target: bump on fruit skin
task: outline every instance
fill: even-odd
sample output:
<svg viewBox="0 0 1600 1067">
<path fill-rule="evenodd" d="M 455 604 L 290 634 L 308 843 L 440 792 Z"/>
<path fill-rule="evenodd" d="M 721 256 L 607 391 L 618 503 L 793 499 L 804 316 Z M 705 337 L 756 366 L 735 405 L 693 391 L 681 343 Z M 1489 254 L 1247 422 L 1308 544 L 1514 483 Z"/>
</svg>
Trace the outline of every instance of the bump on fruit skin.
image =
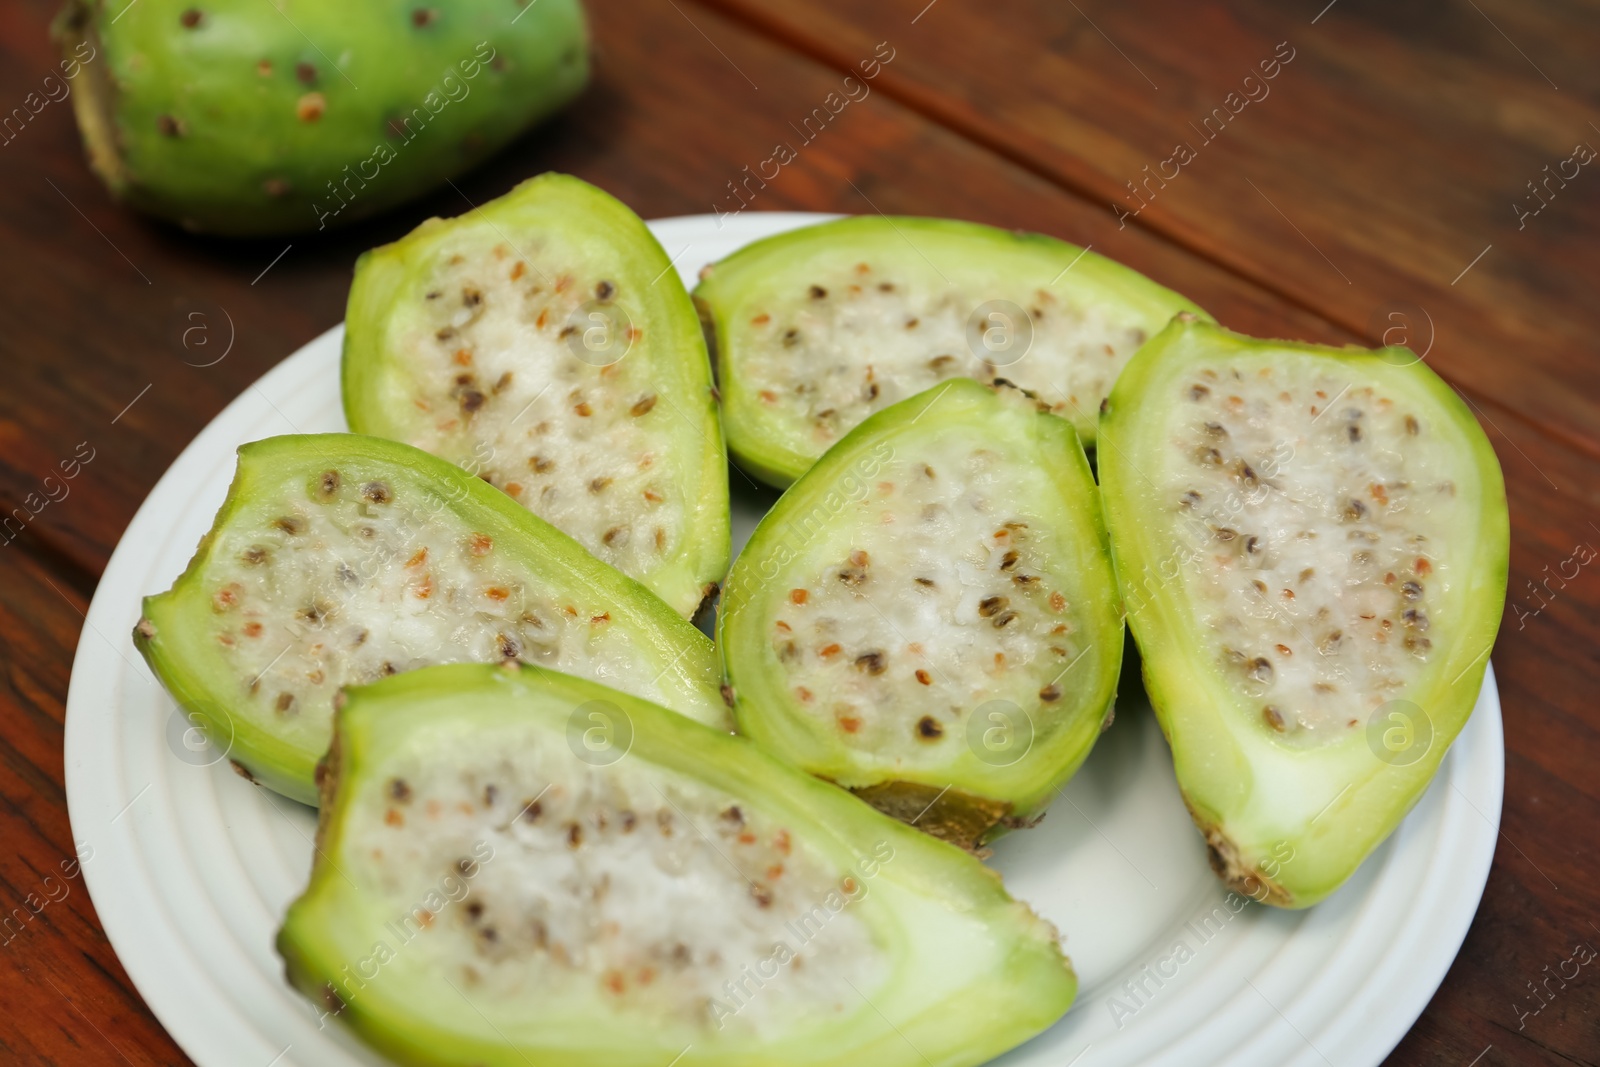
<svg viewBox="0 0 1600 1067">
<path fill-rule="evenodd" d="M 65 56 L 86 41 L 95 50 L 71 98 L 91 165 L 119 200 L 190 230 L 238 236 L 290 233 L 346 224 L 409 199 L 476 164 L 582 91 L 589 74 L 588 34 L 580 0 L 541 0 L 512 21 L 503 2 L 468 0 L 433 10 L 408 0 L 296 6 L 292 24 L 272 4 L 212 6 L 198 0 L 143 0 L 130 10 L 85 0 L 69 0 L 51 30 Z"/>
</svg>

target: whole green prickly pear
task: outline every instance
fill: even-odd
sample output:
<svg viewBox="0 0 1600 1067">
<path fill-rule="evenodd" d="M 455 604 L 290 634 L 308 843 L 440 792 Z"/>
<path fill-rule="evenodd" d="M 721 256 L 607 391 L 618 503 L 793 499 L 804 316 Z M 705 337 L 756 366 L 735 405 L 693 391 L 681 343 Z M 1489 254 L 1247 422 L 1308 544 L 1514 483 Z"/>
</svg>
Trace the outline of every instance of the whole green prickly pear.
<svg viewBox="0 0 1600 1067">
<path fill-rule="evenodd" d="M 56 21 L 55 35 L 65 54 L 77 56 L 86 75 L 72 98 L 91 164 L 120 200 L 193 230 L 233 235 L 254 235 L 322 229 L 362 218 L 423 192 L 472 166 L 578 94 L 588 78 L 588 36 L 580 0 L 431 0 L 213 0 L 71 0 Z"/>
</svg>

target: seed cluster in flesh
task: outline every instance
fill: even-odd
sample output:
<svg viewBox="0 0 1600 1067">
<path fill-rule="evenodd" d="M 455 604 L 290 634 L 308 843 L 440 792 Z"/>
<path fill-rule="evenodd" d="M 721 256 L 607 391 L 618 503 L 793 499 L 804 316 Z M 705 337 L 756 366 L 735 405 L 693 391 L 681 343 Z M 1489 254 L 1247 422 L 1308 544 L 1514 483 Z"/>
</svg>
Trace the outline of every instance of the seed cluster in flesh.
<svg viewBox="0 0 1600 1067">
<path fill-rule="evenodd" d="M 415 942 L 423 970 L 444 975 L 489 1013 L 559 1012 L 559 1003 L 599 1005 L 630 1017 L 692 1023 L 713 1030 L 776 1028 L 860 1009 L 849 982 L 870 997 L 886 977 L 887 964 L 858 909 L 870 889 L 858 876 L 837 870 L 787 826 L 751 803 L 631 756 L 605 767 L 573 760 L 562 737 L 493 729 L 474 738 L 441 738 L 426 755 L 398 758 L 357 794 L 344 838 L 352 877 L 364 890 L 379 894 L 398 918 L 450 871 L 466 871 L 479 841 L 493 851 L 473 872 L 470 892 L 441 915 L 420 917 L 431 936 Z M 791 948 L 791 956 L 766 966 L 779 942 Z"/>
<path fill-rule="evenodd" d="M 977 428 L 945 428 L 917 442 L 914 456 L 903 441 L 864 494 L 833 522 L 839 533 L 804 549 L 776 580 L 780 588 L 768 606 L 768 636 L 794 708 L 823 721 L 844 746 L 889 762 L 928 765 L 958 759 L 965 751 L 967 718 L 989 700 L 1007 700 L 1029 714 L 1038 733 L 1048 730 L 1052 711 L 1075 708 L 1074 690 L 1094 683 L 1092 667 L 1070 670 L 1085 648 L 1075 577 L 1051 553 L 1057 527 L 1042 512 L 1057 497 L 1036 465 L 1012 455 Z"/>
<path fill-rule="evenodd" d="M 863 262 L 819 273 L 813 284 L 741 308 L 741 320 L 730 325 L 742 353 L 737 372 L 753 403 L 784 427 L 784 436 L 820 453 L 871 414 L 950 378 L 967 377 L 988 383 L 1002 377 L 1036 393 L 1054 411 L 1092 432 L 1098 407 L 1127 361 L 1147 337 L 1131 316 L 1097 302 L 1081 302 L 1043 288 L 960 287 L 910 276 L 891 267 Z M 1032 343 L 1018 359 L 1018 349 L 973 347 L 968 324 L 982 303 L 1007 298 L 1029 316 Z M 1004 361 L 998 366 L 979 356 Z"/>
<path fill-rule="evenodd" d="M 1352 375 L 1330 371 L 1323 360 L 1282 357 L 1197 366 L 1173 384 L 1175 421 L 1163 481 L 1185 551 L 1184 587 L 1197 604 L 1213 663 L 1274 731 L 1308 743 L 1363 727 L 1372 711 L 1400 696 L 1433 656 L 1434 628 L 1450 621 L 1431 616 L 1451 580 L 1449 559 L 1435 554 L 1455 525 L 1472 520 L 1458 511 L 1454 484 L 1432 472 L 1449 469 L 1448 446 L 1403 398 Z"/>
<path fill-rule="evenodd" d="M 252 501 L 252 513 L 271 519 L 230 523 L 219 532 L 207 571 L 215 637 L 257 717 L 279 734 L 324 746 L 330 731 L 332 700 L 338 689 L 433 663 L 516 660 L 586 676 L 658 701 L 669 696 L 657 686 L 661 670 L 640 652 L 608 608 L 580 595 L 552 590 L 528 567 L 500 552 L 492 538 L 465 525 L 443 498 L 396 483 L 329 469 L 286 491 L 279 507 Z"/>
<path fill-rule="evenodd" d="M 467 467 L 579 541 L 595 555 L 632 576 L 643 577 L 672 557 L 683 543 L 686 508 L 677 481 L 675 435 L 691 432 L 691 413 L 674 410 L 684 401 L 663 394 L 639 353 L 645 332 L 619 282 L 540 254 L 537 239 L 521 252 L 502 243 L 485 252 L 444 254 L 430 279 L 414 292 L 421 310 L 409 335 L 400 339 L 400 350 L 406 352 L 416 414 L 409 442 Z"/>
</svg>

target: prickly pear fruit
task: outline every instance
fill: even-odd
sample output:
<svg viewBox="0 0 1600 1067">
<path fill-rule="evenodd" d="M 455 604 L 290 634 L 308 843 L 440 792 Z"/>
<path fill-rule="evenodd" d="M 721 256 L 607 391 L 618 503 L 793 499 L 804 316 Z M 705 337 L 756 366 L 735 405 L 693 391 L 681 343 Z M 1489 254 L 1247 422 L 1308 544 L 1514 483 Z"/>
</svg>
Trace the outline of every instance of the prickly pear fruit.
<svg viewBox="0 0 1600 1067">
<path fill-rule="evenodd" d="M 1118 263 L 1054 238 L 944 219 L 862 216 L 813 225 L 756 242 L 706 269 L 695 293 L 714 338 L 729 449 L 746 469 L 781 488 L 868 415 L 948 379 L 965 375 L 986 382 L 1002 377 L 1034 392 L 1054 412 L 1072 421 L 1086 448 L 1094 446 L 1097 408 L 1130 355 L 1180 311 L 1199 311 L 1192 303 Z"/>
<path fill-rule="evenodd" d="M 975 1067 L 1040 1032 L 1069 1008 L 1077 983 L 1052 927 L 1006 893 L 999 879 L 969 855 L 886 818 L 841 790 L 799 772 L 749 744 L 593 682 L 548 671 L 464 664 L 429 668 L 348 691 L 326 767 L 317 854 L 308 889 L 290 908 L 277 943 L 294 986 L 397 1063 L 439 1067 L 615 1067 L 675 1063 L 680 1067 Z"/>
<path fill-rule="evenodd" d="M 91 164 L 119 200 L 193 230 L 234 235 L 289 233 L 347 223 L 406 200 L 473 166 L 578 93 L 588 77 L 587 32 L 579 0 L 475 0 L 440 4 L 394 0 L 322 4 L 293 0 L 137 0 L 136 4 L 70 0 L 55 24 L 56 37 L 69 55 L 86 41 L 95 53 L 72 100 Z"/>
<path fill-rule="evenodd" d="M 642 582 L 684 615 L 691 615 L 724 576 L 730 559 L 728 473 L 709 362 L 694 308 L 665 252 L 633 211 L 594 186 L 567 175 L 545 173 L 459 218 L 428 221 L 401 240 L 366 253 L 359 260 L 349 299 L 343 359 L 343 404 L 352 429 L 407 442 L 468 468 L 574 538 L 600 558 Z"/>
<path fill-rule="evenodd" d="M 951 842 L 972 848 L 1003 829 L 1028 824 L 1083 761 L 1108 719 L 1119 673 L 1124 630 L 1096 488 L 1074 428 L 1013 387 L 957 378 L 864 420 L 791 487 L 760 525 L 732 569 L 719 620 L 719 644 L 740 730 L 783 758 L 853 790 L 877 806 Z"/>
<path fill-rule="evenodd" d="M 352 434 L 273 437 L 240 448 L 238 472 L 211 531 L 171 591 L 147 598 L 134 640 L 165 687 L 217 745 L 259 782 L 305 803 L 315 800 L 313 773 L 330 737 L 334 696 L 340 687 L 438 663 L 523 661 L 602 678 L 717 726 L 728 725 L 711 642 L 659 599 L 496 490 L 446 462 L 404 444 Z"/>
<path fill-rule="evenodd" d="M 1468 408 L 1420 359 L 1405 348 L 1345 349 L 1249 338 L 1181 317 L 1136 355 L 1114 387 L 1101 419 L 1099 470 L 1117 569 L 1152 704 L 1171 745 L 1177 779 L 1219 874 L 1240 892 L 1286 908 L 1312 905 L 1342 884 L 1418 800 L 1475 705 L 1501 615 L 1507 580 L 1508 516 L 1501 472 L 1491 446 Z"/>
</svg>

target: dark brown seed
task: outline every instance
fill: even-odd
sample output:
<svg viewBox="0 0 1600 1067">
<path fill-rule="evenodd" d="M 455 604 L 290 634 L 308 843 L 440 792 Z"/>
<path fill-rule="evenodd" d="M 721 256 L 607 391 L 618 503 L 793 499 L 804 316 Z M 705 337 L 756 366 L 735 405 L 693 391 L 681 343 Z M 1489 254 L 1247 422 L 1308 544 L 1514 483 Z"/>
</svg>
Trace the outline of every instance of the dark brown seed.
<svg viewBox="0 0 1600 1067">
<path fill-rule="evenodd" d="M 591 493 L 597 494 L 603 491 L 612 483 L 613 479 L 605 476 L 593 478 L 587 487 Z"/>
<path fill-rule="evenodd" d="M 857 669 L 871 675 L 878 675 L 883 673 L 887 666 L 885 655 L 881 651 L 875 650 L 860 655 L 855 659 L 854 664 Z"/>
<path fill-rule="evenodd" d="M 895 287 L 891 282 L 881 282 L 877 287 L 880 292 L 890 292 L 894 291 Z"/>
<path fill-rule="evenodd" d="M 844 567 L 839 571 L 839 580 L 843 583 L 850 586 L 858 586 L 866 580 L 866 572 L 864 568 L 858 567 Z"/>
<path fill-rule="evenodd" d="M 623 547 L 629 542 L 630 532 L 628 526 L 617 526 L 609 529 L 603 534 L 602 539 L 607 546 L 617 548 Z"/>
<path fill-rule="evenodd" d="M 1181 500 L 1181 506 L 1186 509 L 1190 509 L 1200 502 L 1202 498 L 1201 494 L 1192 489 L 1185 492 Z"/>
<path fill-rule="evenodd" d="M 498 789 L 493 783 L 485 784 L 483 791 L 483 803 L 485 807 L 492 807 L 497 799 Z"/>
<path fill-rule="evenodd" d="M 331 499 L 339 490 L 341 481 L 339 473 L 333 469 L 322 473 L 319 483 L 319 495 L 325 500 Z"/>
<path fill-rule="evenodd" d="M 532 799 L 524 803 L 521 812 L 521 818 L 530 823 L 537 822 L 542 814 L 542 802 L 537 799 Z"/>
<path fill-rule="evenodd" d="M 1197 383 L 1192 385 L 1189 391 L 1190 399 L 1198 401 L 1210 395 L 1210 391 L 1208 387 Z"/>
<path fill-rule="evenodd" d="M 492 388 L 493 393 L 498 394 L 504 391 L 513 382 L 513 373 L 507 370 L 496 382 Z"/>
<path fill-rule="evenodd" d="M 537 473 L 548 473 L 555 465 L 553 460 L 536 455 L 530 458 L 529 463 L 533 470 Z"/>
<path fill-rule="evenodd" d="M 1266 705 L 1263 709 L 1263 715 L 1268 724 L 1275 730 L 1281 733 L 1285 731 L 1286 727 L 1285 720 L 1280 710 L 1274 705 Z"/>
<path fill-rule="evenodd" d="M 934 587 L 935 583 L 933 579 L 918 576 L 913 579 L 916 583 L 925 587 Z"/>
<path fill-rule="evenodd" d="M 917 327 L 919 323 L 919 319 L 915 317 L 911 317 L 906 320 L 905 324 L 905 328 L 909 330 Z"/>
<path fill-rule="evenodd" d="M 1250 661 L 1247 671 L 1251 678 L 1260 682 L 1267 683 L 1271 681 L 1274 673 L 1271 663 L 1263 657 L 1258 657 Z"/>
<path fill-rule="evenodd" d="M 797 329 L 791 328 L 783 333 L 782 342 L 785 347 L 793 347 L 799 342 L 799 333 Z"/>
<path fill-rule="evenodd" d="M 476 900 L 472 900 L 467 902 L 466 911 L 470 921 L 477 922 L 482 916 L 484 910 L 481 901 Z"/>
<path fill-rule="evenodd" d="M 751 895 L 760 909 L 770 907 L 774 899 L 774 895 L 770 887 L 753 883 L 750 890 Z"/>
<path fill-rule="evenodd" d="M 1231 542 L 1236 539 L 1238 535 L 1236 531 L 1230 528 L 1222 527 L 1213 529 L 1214 536 L 1217 541 L 1226 543 Z"/>
<path fill-rule="evenodd" d="M 1349 500 L 1344 512 L 1344 517 L 1350 521 L 1356 521 L 1365 516 L 1367 509 L 1364 503 L 1358 499 L 1353 498 Z"/>
<path fill-rule="evenodd" d="M 876 382 L 867 384 L 863 391 L 865 399 L 869 401 L 874 400 L 880 395 L 880 387 Z"/>
<path fill-rule="evenodd" d="M 378 504 L 386 504 L 392 500 L 392 492 L 386 483 L 374 481 L 363 484 L 361 492 L 364 499 L 371 503 Z"/>
<path fill-rule="evenodd" d="M 602 301 L 609 300 L 614 294 L 616 290 L 614 284 L 607 280 L 602 280 L 596 285 L 595 292 L 596 298 Z"/>
<path fill-rule="evenodd" d="M 426 27 L 436 20 L 438 14 L 437 10 L 429 8 L 419 8 L 414 10 L 411 17 L 414 26 L 419 27 Z"/>
<path fill-rule="evenodd" d="M 946 354 L 937 356 L 928 361 L 928 365 L 930 369 L 937 373 L 941 373 L 950 365 L 956 362 L 955 356 Z"/>
<path fill-rule="evenodd" d="M 1418 420 L 1413 416 L 1407 415 L 1404 422 L 1406 432 L 1410 435 L 1415 435 L 1419 433 L 1420 426 Z"/>
<path fill-rule="evenodd" d="M 1047 703 L 1052 703 L 1060 699 L 1062 692 L 1061 688 L 1056 683 L 1052 683 L 1040 690 L 1039 695 L 1040 700 Z"/>
<path fill-rule="evenodd" d="M 158 116 L 156 122 L 158 130 L 163 136 L 172 137 L 181 136 L 181 124 L 171 115 L 163 114 Z"/>
<path fill-rule="evenodd" d="M 264 546 L 254 545 L 245 550 L 241 555 L 242 561 L 248 565 L 257 566 L 266 562 L 269 557 L 269 552 Z"/>
<path fill-rule="evenodd" d="M 383 676 L 391 676 L 398 673 L 397 668 L 390 662 L 386 661 L 381 665 L 380 672 Z"/>
<path fill-rule="evenodd" d="M 1429 621 L 1425 613 L 1414 608 L 1409 608 L 1402 612 L 1402 619 L 1407 625 L 1420 631 L 1426 631 L 1429 626 Z"/>
<path fill-rule="evenodd" d="M 302 61 L 296 64 L 295 69 L 297 80 L 306 85 L 313 85 L 317 80 L 317 72 L 315 67 L 311 63 Z"/>
<path fill-rule="evenodd" d="M 812 285 L 809 289 L 809 294 L 812 299 L 820 300 L 826 298 L 827 294 L 827 290 L 819 285 Z"/>
<path fill-rule="evenodd" d="M 1347 426 L 1347 433 L 1349 441 L 1353 443 L 1359 442 L 1362 438 L 1362 434 L 1359 425 L 1352 423 Z"/>
<path fill-rule="evenodd" d="M 1008 610 L 994 617 L 991 624 L 998 629 L 1003 628 L 1016 619 L 1018 615 L 1017 611 Z"/>
<path fill-rule="evenodd" d="M 1200 446 L 1194 450 L 1193 455 L 1196 462 L 1206 466 L 1221 466 L 1223 458 L 1220 452 L 1216 448 L 1208 446 Z"/>
<path fill-rule="evenodd" d="M 645 396 L 635 403 L 630 409 L 631 416 L 635 417 L 639 417 L 644 415 L 653 409 L 657 402 L 657 395 L 652 393 Z"/>
<path fill-rule="evenodd" d="M 1246 485 L 1253 488 L 1258 484 L 1258 476 L 1251 466 L 1242 459 L 1235 464 L 1235 472 L 1242 482 Z"/>
<path fill-rule="evenodd" d="M 742 810 L 736 805 L 732 805 L 721 813 L 721 817 L 735 827 L 743 827 L 745 820 Z"/>
<path fill-rule="evenodd" d="M 1404 599 L 1409 600 L 1417 600 L 1423 595 L 1423 587 L 1420 583 L 1413 580 L 1408 580 L 1401 585 L 1401 594 Z"/>
<path fill-rule="evenodd" d="M 1229 437 L 1228 431 L 1219 423 L 1213 421 L 1205 423 L 1204 428 L 1207 436 L 1218 439 Z"/>
<path fill-rule="evenodd" d="M 1003 596 L 992 596 L 982 599 L 978 606 L 978 613 L 980 617 L 989 618 L 995 616 L 1006 608 L 1009 603 L 1008 598 Z"/>
<path fill-rule="evenodd" d="M 569 848 L 576 849 L 581 846 L 583 837 L 582 827 L 575 822 L 568 825 L 567 836 Z"/>
<path fill-rule="evenodd" d="M 935 740 L 941 737 L 943 733 L 943 728 L 932 716 L 924 716 L 917 722 L 917 732 L 920 738 L 927 740 Z"/>
<path fill-rule="evenodd" d="M 473 414 L 481 408 L 486 400 L 485 394 L 478 390 L 469 388 L 463 390 L 460 394 L 459 402 L 463 411 L 468 414 Z"/>
<path fill-rule="evenodd" d="M 284 516 L 273 520 L 272 526 L 289 535 L 298 535 L 304 532 L 306 528 L 306 524 L 304 520 L 296 516 Z"/>
<path fill-rule="evenodd" d="M 286 692 L 280 692 L 275 702 L 275 708 L 278 713 L 288 713 L 294 709 L 296 703 L 293 694 Z"/>
<path fill-rule="evenodd" d="M 473 287 L 464 287 L 462 293 L 462 301 L 465 306 L 470 307 L 474 307 L 478 305 L 482 302 L 482 292 Z"/>
<path fill-rule="evenodd" d="M 1255 535 L 1250 535 L 1246 537 L 1245 548 L 1247 553 L 1254 554 L 1259 551 L 1259 538 Z"/>
<path fill-rule="evenodd" d="M 193 29 L 199 26 L 202 20 L 201 12 L 195 9 L 191 8 L 184 11 L 180 16 L 180 24 L 187 29 Z"/>
<path fill-rule="evenodd" d="M 1000 566 L 1001 570 L 1011 570 L 1016 566 L 1019 560 L 1019 553 L 1015 550 L 1006 552 L 1002 558 Z"/>
<path fill-rule="evenodd" d="M 411 786 L 404 779 L 396 777 L 389 782 L 389 792 L 392 799 L 402 803 L 409 801 L 412 794 Z"/>
<path fill-rule="evenodd" d="M 1320 651 L 1325 654 L 1330 653 L 1338 648 L 1343 639 L 1342 630 L 1333 630 L 1320 641 L 1318 646 Z"/>
<path fill-rule="evenodd" d="M 521 649 L 519 643 L 509 635 L 503 633 L 498 635 L 498 651 L 502 660 L 516 660 L 520 655 Z"/>
<path fill-rule="evenodd" d="M 636 814 L 631 810 L 624 809 L 619 814 L 619 820 L 624 833 L 630 833 L 635 829 L 638 820 Z"/>
<path fill-rule="evenodd" d="M 1025 574 L 1018 574 L 1013 576 L 1012 581 L 1019 586 L 1026 587 L 1040 581 L 1040 576 Z"/>
</svg>

